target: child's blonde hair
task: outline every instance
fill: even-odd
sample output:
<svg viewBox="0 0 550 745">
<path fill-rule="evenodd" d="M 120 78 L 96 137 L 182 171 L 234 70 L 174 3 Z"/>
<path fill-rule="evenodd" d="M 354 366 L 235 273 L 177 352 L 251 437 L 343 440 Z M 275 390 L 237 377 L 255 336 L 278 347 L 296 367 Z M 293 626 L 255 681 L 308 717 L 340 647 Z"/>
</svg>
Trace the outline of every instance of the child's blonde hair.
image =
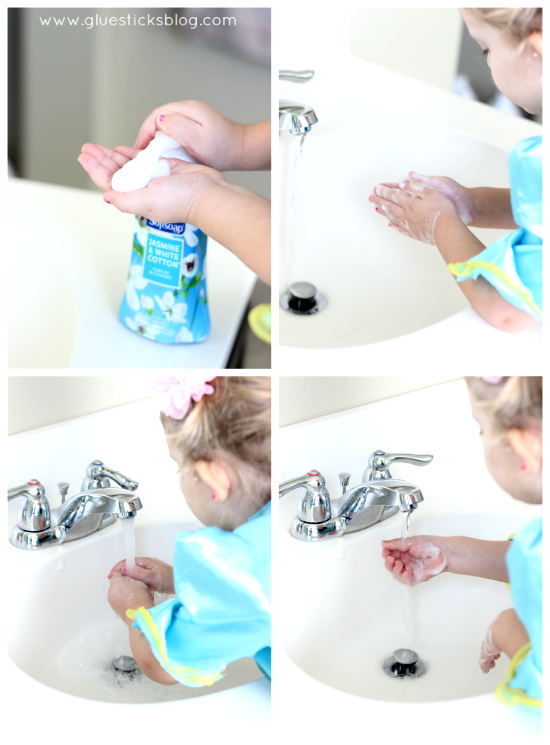
<svg viewBox="0 0 550 745">
<path fill-rule="evenodd" d="M 498 382 L 489 382 L 485 379 L 478 377 L 466 377 L 466 381 L 477 404 L 485 409 L 489 416 L 493 418 L 498 427 L 504 431 L 514 428 L 525 429 L 533 426 L 540 427 L 542 422 L 542 377 L 525 377 L 512 376 L 503 378 Z"/>
<path fill-rule="evenodd" d="M 218 376 L 210 383 L 214 388 L 214 393 L 203 396 L 199 402 L 192 402 L 190 410 L 183 420 L 176 420 L 164 414 L 160 415 L 167 437 L 181 452 L 184 465 L 182 470 L 193 468 L 195 463 L 201 460 L 212 461 L 216 459 L 224 461 L 233 468 L 237 476 L 242 497 L 259 508 L 268 502 L 271 496 L 271 378 L 266 376 Z"/>
<path fill-rule="evenodd" d="M 538 31 L 542 31 L 542 8 L 468 8 L 468 10 L 480 20 L 507 33 L 519 42 L 524 41 L 532 33 Z"/>
</svg>

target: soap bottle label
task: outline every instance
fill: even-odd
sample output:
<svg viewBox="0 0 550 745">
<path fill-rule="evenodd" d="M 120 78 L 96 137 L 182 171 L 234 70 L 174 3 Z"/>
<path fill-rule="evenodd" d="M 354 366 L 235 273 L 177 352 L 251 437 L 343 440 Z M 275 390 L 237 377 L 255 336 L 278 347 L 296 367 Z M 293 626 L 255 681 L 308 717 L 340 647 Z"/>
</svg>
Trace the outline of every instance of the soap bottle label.
<svg viewBox="0 0 550 745">
<path fill-rule="evenodd" d="M 207 300 L 205 269 L 206 235 L 196 227 L 183 223 L 161 224 L 136 215 L 132 255 L 126 290 L 120 307 L 119 318 L 126 327 L 148 339 L 168 344 L 198 342 L 206 338 L 210 330 L 210 323 Z"/>
</svg>

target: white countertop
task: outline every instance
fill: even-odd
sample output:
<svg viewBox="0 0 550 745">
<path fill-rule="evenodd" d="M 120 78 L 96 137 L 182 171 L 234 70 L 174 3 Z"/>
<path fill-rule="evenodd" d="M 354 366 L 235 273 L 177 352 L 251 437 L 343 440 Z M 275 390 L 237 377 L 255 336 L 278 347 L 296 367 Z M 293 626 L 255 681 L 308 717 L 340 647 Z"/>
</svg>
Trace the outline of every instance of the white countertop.
<svg viewBox="0 0 550 745">
<path fill-rule="evenodd" d="M 256 279 L 255 275 L 231 253 L 209 238 L 207 253 L 209 306 L 212 328 L 209 336 L 204 342 L 193 344 L 165 345 L 144 339 L 123 326 L 118 319 L 118 309 L 125 290 L 132 248 L 133 216 L 122 213 L 104 202 L 100 193 L 10 178 L 8 187 L 9 199 L 9 223 L 20 254 L 38 243 L 41 251 L 56 259 L 70 282 L 75 296 L 79 328 L 71 368 L 225 368 Z M 47 367 L 37 358 L 35 368 Z M 52 344 L 59 329 L 52 329 Z"/>
<path fill-rule="evenodd" d="M 348 51 L 348 15 L 346 11 L 316 15 L 314 31 L 309 9 L 293 7 L 292 22 L 281 36 L 280 67 L 287 69 L 314 69 L 315 77 L 304 86 L 283 81 L 279 85 L 279 98 L 299 100 L 313 106 L 319 118 L 314 131 L 343 131 L 364 126 L 367 137 L 369 126 L 410 126 L 453 130 L 485 139 L 509 152 L 519 140 L 542 134 L 541 126 L 526 119 L 510 116 L 484 104 L 466 99 L 355 57 Z M 542 324 L 517 334 L 509 334 L 496 329 L 468 308 L 445 320 L 411 334 L 368 345 L 335 349 L 303 349 L 281 346 L 277 354 L 281 374 L 317 374 L 320 368 L 324 374 L 356 374 L 367 366 L 370 374 L 396 374 L 396 359 L 420 369 L 423 363 L 442 373 L 454 372 L 459 364 L 461 371 L 504 368 L 518 374 L 540 374 L 542 370 Z M 369 309 L 366 301 L 366 311 L 376 323 L 376 308 Z M 290 137 L 284 131 L 280 138 Z"/>
<path fill-rule="evenodd" d="M 462 513 L 504 513 L 535 518 L 541 514 L 541 506 L 515 501 L 494 483 L 486 469 L 476 423 L 471 417 L 465 382 L 455 381 L 279 429 L 280 481 L 288 480 L 315 468 L 325 477 L 330 494 L 339 496 L 341 492 L 337 476 L 340 471 L 352 472 L 349 487 L 358 484 L 370 452 L 381 448 L 391 452 L 433 453 L 435 458 L 429 466 L 421 469 L 397 463 L 392 470 L 393 477 L 410 479 L 421 487 L 425 500 L 419 508 L 423 516 Z M 464 699 L 416 704 L 400 704 L 355 696 L 327 685 L 308 675 L 291 660 L 281 644 L 278 626 L 290 620 L 282 618 L 274 628 L 273 646 L 280 650 L 276 674 L 284 681 L 284 690 L 278 694 L 278 705 L 284 707 L 288 727 L 298 739 L 307 737 L 312 723 L 304 706 L 295 706 L 296 701 L 327 702 L 326 717 L 320 710 L 316 719 L 321 735 L 317 742 L 330 743 L 336 738 L 362 732 L 371 737 L 385 735 L 391 730 L 391 722 L 399 719 L 399 732 L 412 741 L 432 742 L 439 736 L 446 740 L 451 733 L 448 728 L 452 720 L 452 737 L 470 735 L 476 741 L 484 737 L 509 743 L 511 737 L 517 742 L 527 735 L 540 736 L 541 718 L 519 707 L 505 707 L 491 694 Z M 298 541 L 290 536 L 289 526 L 296 513 L 296 491 L 280 499 L 274 551 L 280 556 L 279 573 L 275 575 L 275 598 L 285 594 L 284 577 L 288 571 L 300 574 L 304 561 L 312 571 L 311 550 L 326 551 L 337 541 L 360 540 L 361 534 L 383 530 L 384 522 L 362 531 L 314 545 Z M 346 631 L 346 619 L 342 619 L 342 632 Z M 414 535 L 414 516 L 410 528 Z"/>
<path fill-rule="evenodd" d="M 59 504 L 57 482 L 63 480 L 71 482 L 70 495 L 79 491 L 87 463 L 96 458 L 104 459 L 106 464 L 140 481 L 138 492 L 144 506 L 137 518 L 141 526 L 164 522 L 168 519 L 198 523 L 187 506 L 179 488 L 176 466 L 169 457 L 156 404 L 150 399 L 134 403 L 12 436 L 8 440 L 9 484 L 14 486 L 35 477 L 41 480 L 53 507 Z M 236 731 L 242 743 L 255 743 L 269 725 L 271 692 L 270 682 L 264 678 L 233 689 L 198 698 L 159 704 L 110 704 L 71 696 L 42 684 L 24 673 L 8 658 L 4 667 L 4 684 L 10 688 L 10 722 L 23 722 L 29 715 L 28 702 L 32 700 L 32 716 L 36 723 L 54 722 L 53 727 L 74 737 L 83 743 L 94 743 L 102 736 L 110 743 L 120 736 L 134 738 L 182 737 L 189 740 L 210 742 L 227 740 Z M 60 558 L 78 542 L 32 552 L 14 548 L 7 539 L 5 543 L 4 559 L 18 578 L 17 586 L 10 589 L 10 604 L 20 603 L 25 591 L 25 578 L 57 554 Z M 17 504 L 15 500 L 8 505 L 7 529 L 9 535 L 17 520 Z M 121 529 L 115 524 L 103 529 L 108 532 Z"/>
</svg>

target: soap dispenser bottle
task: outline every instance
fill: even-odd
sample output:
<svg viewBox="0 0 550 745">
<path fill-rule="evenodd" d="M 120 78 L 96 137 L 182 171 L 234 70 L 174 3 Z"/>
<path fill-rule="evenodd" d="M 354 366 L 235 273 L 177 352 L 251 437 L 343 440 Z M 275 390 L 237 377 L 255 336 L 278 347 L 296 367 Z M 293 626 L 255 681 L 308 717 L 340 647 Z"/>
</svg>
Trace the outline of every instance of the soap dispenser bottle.
<svg viewBox="0 0 550 745">
<path fill-rule="evenodd" d="M 135 215 L 131 260 L 126 288 L 119 310 L 119 320 L 130 330 L 148 339 L 166 344 L 193 343 L 205 340 L 210 332 L 210 321 L 207 298 L 205 266 L 207 236 L 198 228 L 187 223 L 160 223 Z M 182 148 L 161 154 L 192 162 L 197 162 Z"/>
</svg>

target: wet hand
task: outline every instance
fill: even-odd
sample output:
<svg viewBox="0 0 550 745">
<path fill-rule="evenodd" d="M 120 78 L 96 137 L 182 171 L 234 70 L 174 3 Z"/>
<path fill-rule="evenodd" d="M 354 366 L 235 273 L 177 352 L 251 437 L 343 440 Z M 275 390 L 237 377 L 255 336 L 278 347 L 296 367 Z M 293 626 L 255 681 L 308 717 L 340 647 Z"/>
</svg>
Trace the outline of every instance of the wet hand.
<svg viewBox="0 0 550 745">
<path fill-rule="evenodd" d="M 500 617 L 499 615 L 491 625 L 488 630 L 485 638 L 482 644 L 479 662 L 482 671 L 485 675 L 494 667 L 496 662 L 499 658 L 502 650 L 493 640 L 493 627 Z"/>
<path fill-rule="evenodd" d="M 138 557 L 134 566 L 130 570 L 126 570 L 126 561 L 122 560 L 116 564 L 108 575 L 109 580 L 116 573 L 121 573 L 122 575 L 144 583 L 151 592 L 174 593 L 173 567 L 159 559 L 146 557 Z"/>
<path fill-rule="evenodd" d="M 385 560 L 385 568 L 392 573 L 395 579 L 408 586 L 413 586 L 421 582 L 426 581 L 446 570 L 448 562 L 445 552 L 432 541 L 436 541 L 437 537 L 427 536 L 416 536 L 405 540 L 397 539 L 382 542 L 382 555 Z"/>
<path fill-rule="evenodd" d="M 428 187 L 418 181 L 404 180 L 399 185 L 383 183 L 374 188 L 374 192 L 368 199 L 377 206 L 378 213 L 389 220 L 389 227 L 411 238 L 430 245 L 435 245 L 435 231 L 437 222 L 443 218 L 460 219 L 451 200 L 439 191 Z"/>
<path fill-rule="evenodd" d="M 475 213 L 475 202 L 470 190 L 449 177 L 427 176 L 411 171 L 409 174 L 410 181 L 419 183 L 437 190 L 447 197 L 453 204 L 459 217 L 465 225 L 472 224 Z M 407 178 L 399 183 L 405 188 Z"/>
<path fill-rule="evenodd" d="M 121 571 L 113 571 L 110 576 L 110 585 L 108 593 L 108 602 L 116 613 L 125 623 L 130 623 L 126 615 L 126 610 L 131 608 L 136 609 L 141 607 L 150 608 L 154 606 L 154 601 L 153 597 L 144 583 L 123 575 Z"/>
</svg>

